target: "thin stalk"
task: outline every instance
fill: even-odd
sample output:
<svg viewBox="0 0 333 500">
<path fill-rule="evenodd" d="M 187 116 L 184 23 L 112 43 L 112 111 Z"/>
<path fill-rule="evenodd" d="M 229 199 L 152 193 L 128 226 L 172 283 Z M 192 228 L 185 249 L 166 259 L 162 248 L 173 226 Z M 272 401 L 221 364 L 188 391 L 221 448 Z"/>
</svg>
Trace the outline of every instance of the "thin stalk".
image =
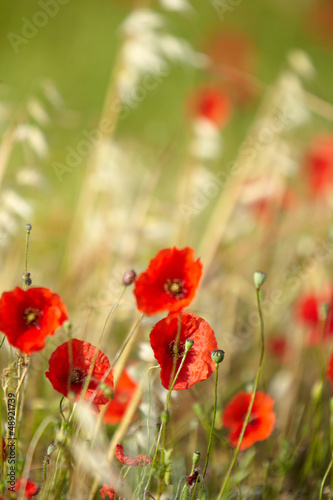
<svg viewBox="0 0 333 500">
<path fill-rule="evenodd" d="M 209 460 L 209 457 L 211 449 L 213 438 L 215 422 L 216 417 L 217 405 L 217 395 L 218 375 L 218 371 L 219 365 L 220 364 L 216 363 L 215 376 L 214 397 L 214 406 L 213 419 L 212 421 L 210 433 L 208 446 L 205 464 L 204 469 L 202 475 L 204 479 L 206 472 Z"/>
<path fill-rule="evenodd" d="M 192 346 L 193 342 L 190 346 L 185 344 L 185 351 L 178 369 L 170 387 L 167 396 L 165 406 L 163 413 L 167 413 L 169 404 L 171 398 L 171 394 L 175 384 L 183 366 L 186 359 L 187 354 Z M 145 490 L 147 490 L 149 486 L 151 479 L 154 466 L 156 462 L 157 456 L 162 435 L 164 436 L 165 430 L 166 425 L 164 421 L 162 421 L 156 445 L 155 453 L 151 464 L 149 477 L 146 485 Z M 177 335 L 178 337 L 178 332 Z"/>
<path fill-rule="evenodd" d="M 238 444 L 234 452 L 233 458 L 228 470 L 222 486 L 217 500 L 221 500 L 232 471 L 237 459 L 245 432 L 250 418 L 254 402 L 257 389 L 262 368 L 265 349 L 264 328 L 264 323 L 261 305 L 260 287 L 256 288 L 258 310 L 260 319 L 261 350 L 258 368 L 255 380 L 250 403 L 243 425 L 241 433 L 239 439 Z"/>
</svg>

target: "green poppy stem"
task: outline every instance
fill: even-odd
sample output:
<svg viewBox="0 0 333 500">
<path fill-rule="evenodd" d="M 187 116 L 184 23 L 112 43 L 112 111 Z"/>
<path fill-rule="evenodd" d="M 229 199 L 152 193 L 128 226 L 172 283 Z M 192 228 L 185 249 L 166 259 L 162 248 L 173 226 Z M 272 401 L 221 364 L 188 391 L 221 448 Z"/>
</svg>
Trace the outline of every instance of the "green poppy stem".
<svg viewBox="0 0 333 500">
<path fill-rule="evenodd" d="M 245 418 L 239 439 L 238 444 L 234 452 L 233 458 L 226 475 L 217 500 L 221 500 L 237 458 L 248 423 L 250 418 L 254 402 L 257 389 L 262 368 L 265 349 L 264 328 L 264 323 L 261 304 L 260 286 L 257 286 L 256 289 L 258 310 L 260 319 L 261 348 L 259 363 L 251 398 L 247 413 Z"/>
</svg>

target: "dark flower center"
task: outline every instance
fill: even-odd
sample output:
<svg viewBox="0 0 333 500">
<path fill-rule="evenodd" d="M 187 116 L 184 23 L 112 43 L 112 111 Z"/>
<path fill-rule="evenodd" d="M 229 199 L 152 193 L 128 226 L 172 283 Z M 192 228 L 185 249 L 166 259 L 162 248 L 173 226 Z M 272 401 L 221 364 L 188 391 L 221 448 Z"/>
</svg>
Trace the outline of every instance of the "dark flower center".
<svg viewBox="0 0 333 500">
<path fill-rule="evenodd" d="M 167 347 L 167 353 L 170 357 L 175 358 L 175 357 L 178 359 L 183 357 L 185 350 L 185 344 L 181 342 L 178 342 L 177 348 L 175 340 L 174 340 L 170 342 Z"/>
<path fill-rule="evenodd" d="M 25 324 L 29 327 L 33 325 L 37 327 L 39 326 L 39 321 L 41 317 L 42 313 L 37 309 L 30 307 L 26 309 L 25 309 L 23 314 L 23 318 L 25 322 Z"/>
<path fill-rule="evenodd" d="M 172 279 L 172 280 L 168 278 L 164 284 L 164 288 L 165 292 L 173 298 L 175 298 L 178 300 L 183 299 L 186 294 L 187 291 L 184 285 L 184 281 L 179 279 Z"/>
<path fill-rule="evenodd" d="M 258 420 L 256 415 L 255 414 L 251 414 L 248 422 L 248 426 L 253 426 L 253 427 L 257 425 Z"/>
<path fill-rule="evenodd" d="M 71 373 L 70 378 L 70 383 L 73 385 L 82 385 L 86 377 L 86 373 L 84 369 L 82 368 L 74 368 Z"/>
</svg>

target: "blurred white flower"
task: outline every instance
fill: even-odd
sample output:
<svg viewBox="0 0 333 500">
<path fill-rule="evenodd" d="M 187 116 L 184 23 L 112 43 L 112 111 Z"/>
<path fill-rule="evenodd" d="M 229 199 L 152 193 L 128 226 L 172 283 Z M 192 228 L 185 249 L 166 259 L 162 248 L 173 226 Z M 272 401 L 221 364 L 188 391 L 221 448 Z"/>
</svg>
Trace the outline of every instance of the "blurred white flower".
<svg viewBox="0 0 333 500">
<path fill-rule="evenodd" d="M 44 135 L 41 130 L 37 127 L 33 125 L 26 124 L 22 124 L 17 126 L 14 136 L 17 142 L 22 142 L 26 141 L 34 152 L 41 158 L 45 158 L 48 153 L 48 147 L 47 142 Z"/>
<path fill-rule="evenodd" d="M 193 129 L 194 135 L 192 142 L 190 146 L 190 151 L 194 157 L 203 160 L 211 160 L 215 159 L 220 156 L 222 149 L 222 140 L 221 135 L 219 130 L 210 120 L 204 119 L 197 119 L 194 123 Z"/>
<path fill-rule="evenodd" d="M 208 59 L 204 55 L 196 52 L 187 41 L 173 36 L 166 32 L 166 28 L 163 16 L 147 8 L 142 8 L 136 10 L 128 16 L 120 28 L 124 39 L 121 55 L 121 61 L 117 79 L 118 89 L 120 97 L 123 103 L 127 103 L 131 102 L 131 94 L 138 85 L 142 77 L 147 74 L 160 75 L 164 77 L 168 75 L 169 61 L 179 62 L 196 67 L 202 67 L 206 65 Z M 144 87 L 145 92 L 156 87 L 149 84 Z"/>
<path fill-rule="evenodd" d="M 38 171 L 31 167 L 26 167 L 22 169 L 16 174 L 16 180 L 19 185 L 29 186 L 38 188 L 42 188 L 45 184 L 45 180 L 42 176 Z"/>
<path fill-rule="evenodd" d="M 17 215 L 25 219 L 29 218 L 32 213 L 32 209 L 30 205 L 20 196 L 16 192 L 12 190 L 6 189 L 2 194 L 2 208 L 6 209 L 12 213 Z"/>
<path fill-rule="evenodd" d="M 154 358 L 154 353 L 149 342 L 140 342 L 138 345 L 138 353 L 139 359 L 148 363 L 157 363 L 155 357 Z"/>
<path fill-rule="evenodd" d="M 51 79 L 44 79 L 41 83 L 41 87 L 43 91 L 45 96 L 52 105 L 56 108 L 60 107 L 64 104 L 63 99 L 57 88 Z"/>
<path fill-rule="evenodd" d="M 316 72 L 314 67 L 308 54 L 300 49 L 295 49 L 290 51 L 287 57 L 289 64 L 293 70 L 297 72 L 301 76 L 307 79 L 311 79 L 315 76 Z"/>
<path fill-rule="evenodd" d="M 41 103 L 38 99 L 34 98 L 31 98 L 27 103 L 27 110 L 31 117 L 35 120 L 41 125 L 45 125 L 49 123 L 50 119 L 46 111 Z"/>
<path fill-rule="evenodd" d="M 163 8 L 167 10 L 181 12 L 185 12 L 189 11 L 193 9 L 191 5 L 189 4 L 187 0 L 159 0 L 160 4 Z"/>
</svg>

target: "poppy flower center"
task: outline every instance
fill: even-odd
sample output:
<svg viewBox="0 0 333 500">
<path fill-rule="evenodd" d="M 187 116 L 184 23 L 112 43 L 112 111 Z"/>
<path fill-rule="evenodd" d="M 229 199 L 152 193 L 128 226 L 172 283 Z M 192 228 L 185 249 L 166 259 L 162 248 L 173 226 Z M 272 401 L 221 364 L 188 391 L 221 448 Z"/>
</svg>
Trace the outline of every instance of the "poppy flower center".
<svg viewBox="0 0 333 500">
<path fill-rule="evenodd" d="M 172 280 L 168 278 L 164 284 L 164 288 L 165 292 L 173 298 L 175 298 L 178 300 L 183 299 L 187 291 L 184 285 L 184 281 L 176 278 L 177 279 L 172 279 Z"/>
<path fill-rule="evenodd" d="M 84 369 L 80 368 L 74 368 L 71 373 L 70 380 L 71 384 L 76 385 L 82 385 L 86 377 L 86 373 Z"/>
<path fill-rule="evenodd" d="M 23 316 L 25 323 L 29 327 L 33 325 L 37 327 L 39 326 L 39 321 L 41 317 L 41 312 L 37 309 L 30 307 L 26 309 L 25 310 Z"/>
<path fill-rule="evenodd" d="M 248 426 L 256 426 L 257 424 L 258 419 L 257 419 L 256 415 L 251 414 L 248 422 Z"/>
<path fill-rule="evenodd" d="M 170 342 L 167 347 L 167 353 L 170 357 L 175 358 L 175 357 L 178 359 L 183 357 L 185 350 L 185 344 L 181 342 L 179 342 L 177 346 L 175 340 L 174 340 Z"/>
</svg>

